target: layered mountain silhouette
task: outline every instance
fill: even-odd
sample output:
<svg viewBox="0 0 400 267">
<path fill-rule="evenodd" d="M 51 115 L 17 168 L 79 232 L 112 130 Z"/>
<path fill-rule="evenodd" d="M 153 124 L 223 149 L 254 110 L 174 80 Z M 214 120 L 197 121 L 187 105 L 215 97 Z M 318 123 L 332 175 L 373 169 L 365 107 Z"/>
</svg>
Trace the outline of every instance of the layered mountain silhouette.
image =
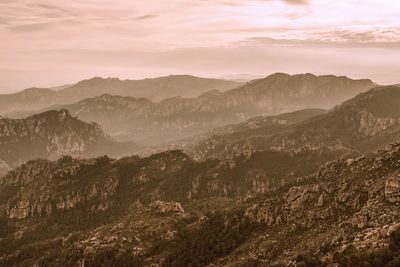
<svg viewBox="0 0 400 267">
<path fill-rule="evenodd" d="M 308 108 L 330 108 L 339 103 L 373 87 L 374 83 L 369 80 L 353 80 L 346 77 L 330 76 L 316 76 L 311 74 L 291 75 L 280 73 L 276 73 L 265 78 L 253 81 L 243 86 L 224 92 L 213 90 L 206 92 L 195 98 L 174 97 L 158 102 L 152 102 L 143 98 L 124 97 L 106 94 L 93 98 L 85 99 L 75 104 L 49 107 L 55 109 L 67 109 L 75 116 L 88 122 L 94 121 L 100 124 L 107 133 L 120 140 L 129 140 L 146 145 L 155 145 L 199 134 L 223 125 L 240 122 L 251 117 L 261 115 L 268 115 Z M 15 117 L 20 117 L 28 114 L 15 113 L 8 116 Z"/>
<path fill-rule="evenodd" d="M 132 143 L 127 143 L 121 144 L 114 141 L 105 135 L 98 124 L 94 123 L 86 123 L 74 117 L 66 110 L 50 111 L 39 114 L 23 119 L 16 119 L 0 118 L 0 162 L 2 162 L 3 169 L 17 166 L 17 165 L 32 159 L 39 158 L 45 158 L 54 159 L 64 155 L 85 156 L 90 156 L 106 154 L 115 155 L 123 154 L 124 152 L 133 153 L 138 146 Z"/>
<path fill-rule="evenodd" d="M 213 79 L 207 89 L 203 79 L 197 90 L 187 95 L 170 97 L 186 86 L 181 75 L 140 81 L 147 91 L 130 95 L 123 93 L 135 91 L 139 82 L 97 78 L 56 90 L 32 89 L 20 93 L 14 100 L 27 108 L 0 118 L 0 266 L 307 266 L 399 266 L 400 260 L 400 86 L 377 86 L 369 80 L 352 80 L 346 77 L 284 74 L 277 73 L 232 89 L 217 88 Z M 43 103 L 62 96 L 71 103 Z M 140 140 L 139 144 L 156 146 L 143 148 L 125 140 Z M 192 83 L 199 78 L 184 77 Z M 161 95 L 160 101 L 150 95 Z M 109 135 L 120 138 L 118 142 Z"/>
<path fill-rule="evenodd" d="M 293 151 L 304 149 L 311 149 L 316 150 L 323 149 L 336 150 L 346 152 L 361 152 L 372 151 L 387 143 L 397 140 L 400 136 L 400 86 L 387 86 L 385 87 L 377 87 L 359 95 L 326 112 L 318 110 L 306 110 L 269 117 L 260 117 L 251 119 L 243 123 L 226 127 L 212 131 L 208 134 L 182 142 L 189 154 L 199 159 L 211 157 L 223 157 L 264 150 Z"/>
<path fill-rule="evenodd" d="M 31 88 L 17 93 L 5 95 L 0 95 L 0 114 L 10 113 L 15 111 L 38 110 L 54 105 L 74 103 L 86 98 L 99 96 L 106 93 L 116 95 L 127 96 L 144 97 L 154 101 L 158 101 L 167 98 L 176 96 L 189 97 L 194 97 L 199 95 L 204 92 L 211 90 L 219 90 L 223 91 L 234 88 L 242 84 L 241 83 L 232 81 L 224 80 L 203 78 L 187 75 L 169 75 L 171 76 L 140 80 L 121 80 L 117 78 L 105 78 L 95 77 L 91 79 L 81 81 L 75 84 L 50 89 L 44 88 Z"/>
</svg>

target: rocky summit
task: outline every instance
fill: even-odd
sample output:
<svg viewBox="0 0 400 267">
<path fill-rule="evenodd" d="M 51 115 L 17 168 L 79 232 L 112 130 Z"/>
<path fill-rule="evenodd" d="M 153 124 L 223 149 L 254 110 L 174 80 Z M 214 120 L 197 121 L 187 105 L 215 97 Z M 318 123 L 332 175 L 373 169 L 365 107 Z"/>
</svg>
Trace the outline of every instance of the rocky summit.
<svg viewBox="0 0 400 267">
<path fill-rule="evenodd" d="M 14 167 L 26 161 L 37 158 L 45 158 L 54 159 L 64 155 L 86 156 L 116 151 L 122 146 L 113 141 L 106 136 L 99 125 L 95 123 L 86 123 L 74 117 L 66 110 L 61 110 L 57 111 L 53 110 L 32 116 L 25 119 L 16 119 L 0 118 L 0 169 L 4 169 L 8 167 Z M 133 152 L 134 145 L 126 144 L 126 148 L 131 147 Z"/>
</svg>

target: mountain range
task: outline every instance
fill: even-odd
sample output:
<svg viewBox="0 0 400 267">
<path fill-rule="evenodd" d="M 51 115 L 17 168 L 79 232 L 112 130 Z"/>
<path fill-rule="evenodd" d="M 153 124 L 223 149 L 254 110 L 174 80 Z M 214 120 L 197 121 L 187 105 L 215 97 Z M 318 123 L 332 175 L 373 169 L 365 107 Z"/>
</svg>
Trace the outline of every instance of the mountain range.
<svg viewBox="0 0 400 267">
<path fill-rule="evenodd" d="M 204 92 L 211 90 L 219 90 L 223 91 L 234 88 L 242 84 L 241 83 L 232 81 L 224 80 L 201 78 L 188 75 L 169 75 L 171 76 L 140 80 L 121 80 L 117 78 L 106 78 L 96 77 L 86 80 L 81 81 L 75 84 L 52 88 L 30 88 L 14 94 L 0 95 L 0 114 L 10 113 L 15 111 L 40 110 L 54 105 L 71 104 L 86 98 L 99 96 L 106 93 L 116 95 L 127 96 L 144 97 L 154 101 L 158 101 L 163 99 L 177 96 L 188 97 L 194 97 L 199 95 Z"/>
<path fill-rule="evenodd" d="M 145 145 L 155 145 L 203 133 L 215 128 L 228 124 L 240 122 L 251 117 L 262 115 L 272 115 L 309 108 L 318 108 L 327 109 L 375 86 L 371 80 L 354 80 L 340 76 L 317 76 L 310 74 L 291 75 L 280 73 L 276 73 L 265 78 L 252 81 L 247 84 L 225 92 L 214 90 L 206 92 L 195 98 L 174 97 L 157 102 L 153 102 L 144 98 L 128 97 L 106 94 L 97 97 L 85 99 L 73 104 L 52 106 L 46 109 L 66 109 L 79 118 L 89 122 L 93 121 L 98 123 L 102 126 L 106 133 L 121 141 L 130 140 Z M 34 114 L 38 111 L 19 113 L 12 113 L 6 115 L 15 118 Z"/>
<path fill-rule="evenodd" d="M 400 266 L 400 86 L 378 86 L 370 80 L 354 80 L 344 77 L 306 74 L 292 75 L 277 73 L 222 92 L 214 89 L 188 96 L 169 97 L 172 91 L 166 92 L 167 99 L 156 100 L 144 95 L 123 95 L 126 81 L 95 79 L 94 86 L 72 85 L 57 89 L 32 90 L 26 101 L 36 108 L 10 112 L 0 118 L 0 266 L 172 266 Z M 69 103 L 52 103 L 40 108 L 41 95 L 56 95 L 60 92 L 68 99 L 77 99 Z M 87 92 L 103 92 L 99 95 L 83 97 Z M 107 88 L 116 85 L 112 94 Z"/>
<path fill-rule="evenodd" d="M 266 150 L 289 151 L 295 151 L 303 149 L 326 149 L 342 151 L 348 153 L 355 152 L 362 153 L 376 150 L 381 146 L 397 140 L 400 136 L 400 86 L 385 86 L 375 88 L 360 94 L 328 111 L 316 109 L 303 110 L 269 117 L 256 117 L 248 120 L 243 123 L 231 125 L 216 129 L 206 134 L 171 144 L 171 148 L 183 148 L 188 154 L 197 159 L 203 159 L 212 157 L 222 158 L 240 154 Z"/>
</svg>

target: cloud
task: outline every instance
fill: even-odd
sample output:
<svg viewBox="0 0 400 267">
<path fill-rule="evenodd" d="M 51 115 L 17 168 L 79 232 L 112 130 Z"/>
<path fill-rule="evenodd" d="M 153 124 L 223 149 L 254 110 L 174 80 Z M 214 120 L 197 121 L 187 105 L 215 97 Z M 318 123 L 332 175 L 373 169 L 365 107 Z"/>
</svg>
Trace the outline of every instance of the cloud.
<svg viewBox="0 0 400 267">
<path fill-rule="evenodd" d="M 222 5 L 231 6 L 240 6 L 248 4 L 255 1 L 264 2 L 270 2 L 274 0 L 235 0 L 231 1 L 225 0 L 208 0 L 209 3 L 213 3 Z M 275 0 L 281 2 L 282 2 L 293 5 L 307 5 L 309 4 L 309 0 Z"/>
<path fill-rule="evenodd" d="M 307 5 L 309 4 L 308 0 L 284 0 L 284 2 L 289 3 L 287 4 L 298 5 Z"/>
<path fill-rule="evenodd" d="M 379 69 L 372 65 L 393 64 L 393 69 L 384 66 L 380 69 L 389 73 L 400 72 L 399 65 L 400 29 L 399 1 L 387 1 L 384 6 L 380 0 L 365 0 L 361 6 L 358 0 L 328 1 L 306 0 L 171 0 L 167 1 L 93 0 L 68 1 L 60 0 L 0 0 L 0 32 L 2 39 L 0 43 L 0 68 L 11 68 L 22 74 L 26 71 L 33 71 L 27 82 L 36 80 L 33 70 L 41 70 L 43 81 L 58 76 L 62 79 L 69 77 L 67 82 L 86 75 L 118 75 L 122 73 L 147 76 L 184 72 L 211 74 L 216 73 L 253 72 L 266 74 L 271 71 L 297 72 L 318 70 L 319 65 L 324 64 L 325 72 L 347 70 L 352 73 L 360 66 L 360 73 L 370 73 Z M 340 60 L 353 67 L 342 67 Z M 9 76 L 4 75 L 0 88 Z M 19 82 L 16 77 L 6 83 Z M 372 51 L 370 60 L 366 51 Z M 53 75 L 47 75 L 48 69 Z"/>
<path fill-rule="evenodd" d="M 9 25 L 8 29 L 15 32 L 30 32 L 39 31 L 43 30 L 52 26 L 52 24 L 47 22 L 43 22 L 45 23 L 38 23 L 26 24 L 10 26 Z"/>
<path fill-rule="evenodd" d="M 5 18 L 0 18 L 0 24 L 4 24 L 5 25 L 9 23 L 9 20 Z"/>
<path fill-rule="evenodd" d="M 286 33 L 278 37 L 264 36 L 255 36 L 247 38 L 238 42 L 245 44 L 264 45 L 268 45 L 292 47 L 330 47 L 367 48 L 378 47 L 392 49 L 392 48 L 397 49 L 400 47 L 400 27 L 386 27 L 388 28 L 364 29 L 360 28 L 348 29 L 336 28 L 320 30 L 307 30 L 301 31 L 288 29 Z"/>
<path fill-rule="evenodd" d="M 377 28 L 344 28 L 334 29 L 328 30 L 318 31 L 311 33 L 310 38 L 323 42 L 341 43 L 350 44 L 374 44 L 376 45 L 383 44 L 400 43 L 400 27 L 379 27 Z"/>
<path fill-rule="evenodd" d="M 133 20 L 144 20 L 151 19 L 157 17 L 158 17 L 158 15 L 152 14 L 148 14 L 144 15 L 133 18 Z"/>
</svg>

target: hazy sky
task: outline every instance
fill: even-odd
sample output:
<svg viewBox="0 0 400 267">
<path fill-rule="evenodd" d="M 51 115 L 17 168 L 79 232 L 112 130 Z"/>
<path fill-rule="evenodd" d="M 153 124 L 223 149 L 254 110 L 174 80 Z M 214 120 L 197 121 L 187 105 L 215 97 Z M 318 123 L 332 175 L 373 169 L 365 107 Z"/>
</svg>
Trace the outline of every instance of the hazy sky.
<svg viewBox="0 0 400 267">
<path fill-rule="evenodd" d="M 380 83 L 400 83 L 400 0 L 176 0 L 0 0 L 0 91 L 4 92 L 34 86 L 48 86 L 69 83 L 94 76 L 129 78 L 151 77 L 172 74 L 190 74 L 213 77 L 241 73 L 265 75 L 275 72 L 329 74 L 347 75 L 356 78 L 371 78 Z"/>
</svg>

